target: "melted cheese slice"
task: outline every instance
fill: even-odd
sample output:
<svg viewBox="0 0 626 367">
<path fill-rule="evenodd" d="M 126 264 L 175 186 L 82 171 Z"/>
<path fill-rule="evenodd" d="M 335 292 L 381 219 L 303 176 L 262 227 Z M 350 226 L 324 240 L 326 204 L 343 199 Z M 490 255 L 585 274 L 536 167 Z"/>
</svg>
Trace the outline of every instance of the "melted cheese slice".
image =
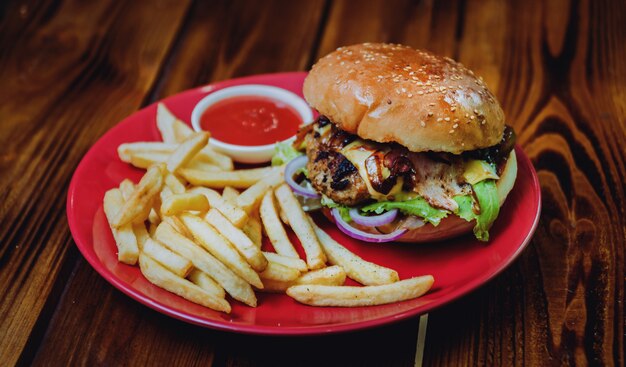
<svg viewBox="0 0 626 367">
<path fill-rule="evenodd" d="M 372 187 L 366 167 L 365 162 L 377 149 L 375 147 L 369 146 L 362 141 L 357 139 L 357 140 L 349 144 L 341 149 L 340 153 L 344 155 L 357 169 L 360 175 L 363 179 L 370 194 L 376 201 L 385 201 L 389 199 L 389 197 L 396 195 L 402 191 L 403 181 L 402 177 L 398 178 L 396 185 L 386 195 L 377 191 Z M 390 176 L 390 171 L 385 167 L 383 170 L 383 177 L 386 178 Z"/>
<path fill-rule="evenodd" d="M 496 173 L 495 169 L 492 165 L 485 161 L 481 160 L 470 160 L 465 163 L 465 169 L 463 175 L 466 182 L 473 185 L 477 183 L 486 179 L 499 179 L 499 177 Z"/>
</svg>

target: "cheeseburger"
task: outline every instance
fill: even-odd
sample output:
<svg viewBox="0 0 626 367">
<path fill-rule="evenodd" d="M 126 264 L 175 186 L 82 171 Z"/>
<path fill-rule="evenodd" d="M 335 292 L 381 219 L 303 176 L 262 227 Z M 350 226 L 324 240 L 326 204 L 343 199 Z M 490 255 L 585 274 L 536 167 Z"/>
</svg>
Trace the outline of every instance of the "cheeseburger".
<svg viewBox="0 0 626 367">
<path fill-rule="evenodd" d="M 495 97 L 482 80 L 461 64 L 451 59 L 401 45 L 366 43 L 337 49 L 318 61 L 305 79 L 303 90 L 306 101 L 320 113 L 316 121 L 301 128 L 292 147 L 301 154 L 299 170 L 289 169 L 289 181 L 296 184 L 296 192 L 309 196 L 319 195 L 324 211 L 344 233 L 359 239 L 372 242 L 400 241 L 405 242 L 420 242 L 444 239 L 472 231 L 477 239 L 488 242 L 489 231 L 515 181 L 517 170 L 514 148 L 515 134 L 505 123 L 504 113 Z"/>
</svg>

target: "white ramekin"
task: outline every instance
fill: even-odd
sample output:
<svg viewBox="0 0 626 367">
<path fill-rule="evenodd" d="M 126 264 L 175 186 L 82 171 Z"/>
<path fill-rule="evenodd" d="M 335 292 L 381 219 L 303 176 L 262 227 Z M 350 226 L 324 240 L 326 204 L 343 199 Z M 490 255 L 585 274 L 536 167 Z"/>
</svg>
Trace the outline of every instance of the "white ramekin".
<svg viewBox="0 0 626 367">
<path fill-rule="evenodd" d="M 224 99 L 240 96 L 260 96 L 278 100 L 291 106 L 298 113 L 304 124 L 312 122 L 313 118 L 313 114 L 311 109 L 303 99 L 297 95 L 287 90 L 272 86 L 252 84 L 247 84 L 225 88 L 209 94 L 197 103 L 192 112 L 191 119 L 192 127 L 197 131 L 202 131 L 201 124 L 201 117 L 208 107 Z M 249 146 L 232 144 L 223 142 L 211 137 L 208 143 L 218 151 L 228 155 L 238 162 L 245 163 L 261 163 L 268 162 L 271 158 L 274 152 L 275 144 L 271 144 L 255 146 Z M 283 141 L 291 141 L 296 137 L 291 137 Z"/>
</svg>

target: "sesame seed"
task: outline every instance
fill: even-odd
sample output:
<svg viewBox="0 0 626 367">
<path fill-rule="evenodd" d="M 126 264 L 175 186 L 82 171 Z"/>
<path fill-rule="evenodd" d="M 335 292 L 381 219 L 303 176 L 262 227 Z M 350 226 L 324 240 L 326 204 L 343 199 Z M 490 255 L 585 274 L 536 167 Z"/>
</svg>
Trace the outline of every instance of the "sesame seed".
<svg viewBox="0 0 626 367">
<path fill-rule="evenodd" d="M 438 119 L 437 117 L 437 122 L 440 122 L 444 119 L 440 117 Z"/>
<path fill-rule="evenodd" d="M 433 112 L 428 112 L 428 116 L 430 117 L 433 116 Z"/>
<path fill-rule="evenodd" d="M 456 130 L 453 129 L 449 130 L 450 135 L 451 134 L 455 132 L 454 131 Z"/>
<path fill-rule="evenodd" d="M 473 110 L 474 114 L 478 115 L 480 113 L 475 109 Z"/>
<path fill-rule="evenodd" d="M 451 111 L 453 112 L 456 111 L 456 107 L 452 106 L 454 107 L 451 107 Z"/>
<path fill-rule="evenodd" d="M 470 120 L 474 120 L 475 118 L 475 116 L 470 116 Z"/>
<path fill-rule="evenodd" d="M 425 127 L 426 125 L 424 121 L 421 121 L 420 124 L 422 127 Z"/>
<path fill-rule="evenodd" d="M 411 93 L 409 93 L 408 96 L 410 98 L 412 98 L 413 94 Z"/>
<path fill-rule="evenodd" d="M 454 129 L 458 127 L 458 124 L 454 124 L 453 127 Z"/>
<path fill-rule="evenodd" d="M 425 93 L 422 91 L 418 91 L 418 95 L 422 95 Z"/>
<path fill-rule="evenodd" d="M 449 117 L 445 117 L 444 120 L 448 122 L 450 121 L 450 118 Z"/>
</svg>

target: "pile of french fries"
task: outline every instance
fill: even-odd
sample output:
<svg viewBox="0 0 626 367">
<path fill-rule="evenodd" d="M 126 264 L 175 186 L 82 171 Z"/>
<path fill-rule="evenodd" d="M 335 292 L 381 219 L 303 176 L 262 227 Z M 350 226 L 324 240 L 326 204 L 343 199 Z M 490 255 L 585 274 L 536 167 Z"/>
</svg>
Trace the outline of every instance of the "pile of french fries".
<svg viewBox="0 0 626 367">
<path fill-rule="evenodd" d="M 127 179 L 105 193 L 103 208 L 117 246 L 119 262 L 138 266 L 146 279 L 157 286 L 193 302 L 229 314 L 231 306 L 225 295 L 252 307 L 257 305 L 256 291 L 285 293 L 301 303 L 317 306 L 360 306 L 384 304 L 419 297 L 429 290 L 435 280 L 429 275 L 400 280 L 396 271 L 365 260 L 341 245 L 320 229 L 303 209 L 284 179 L 284 167 L 269 167 L 235 170 L 232 158 L 214 151 L 208 144 L 210 133 L 195 132 L 171 113 L 163 104 L 158 104 L 156 122 L 163 142 L 137 142 L 119 145 L 118 152 L 120 160 L 147 171 L 136 185 Z M 297 235 L 305 256 L 303 260 L 287 234 L 287 226 Z M 268 238 L 275 252 L 265 251 L 261 248 L 264 237 Z M 363 286 L 344 286 L 347 276 Z"/>
</svg>

